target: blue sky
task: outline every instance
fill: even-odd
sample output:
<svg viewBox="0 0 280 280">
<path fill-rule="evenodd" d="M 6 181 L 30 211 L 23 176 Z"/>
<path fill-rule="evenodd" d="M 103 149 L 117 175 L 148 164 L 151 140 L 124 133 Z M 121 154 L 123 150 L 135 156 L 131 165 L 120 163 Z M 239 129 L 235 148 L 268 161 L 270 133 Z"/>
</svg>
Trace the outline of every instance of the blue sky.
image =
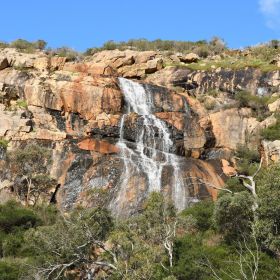
<svg viewBox="0 0 280 280">
<path fill-rule="evenodd" d="M 45 39 L 51 47 L 68 46 L 80 50 L 84 50 L 89 47 L 98 46 L 109 40 L 127 40 L 133 38 L 189 40 L 209 39 L 215 35 L 223 37 L 230 47 L 237 48 L 259 43 L 273 39 L 280 39 L 280 0 L 172 0 L 79 0 L 1 0 L 1 17 L 0 40 L 9 42 L 18 38 L 23 38 L 28 40 Z"/>
</svg>

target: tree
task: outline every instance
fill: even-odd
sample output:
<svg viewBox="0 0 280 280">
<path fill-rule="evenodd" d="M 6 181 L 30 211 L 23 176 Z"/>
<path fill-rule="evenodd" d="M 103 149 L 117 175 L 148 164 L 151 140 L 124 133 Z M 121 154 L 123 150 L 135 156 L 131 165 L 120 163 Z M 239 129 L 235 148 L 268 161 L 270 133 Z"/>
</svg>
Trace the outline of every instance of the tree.
<svg viewBox="0 0 280 280">
<path fill-rule="evenodd" d="M 106 272 L 111 269 L 116 269 L 114 264 L 106 261 L 105 256 L 110 252 L 107 248 L 105 242 L 113 226 L 113 221 L 109 213 L 106 209 L 98 208 L 92 209 L 78 209 L 71 213 L 69 217 L 62 215 L 53 226 L 45 226 L 30 230 L 25 236 L 25 242 L 29 245 L 29 249 L 36 253 L 36 265 L 34 269 L 28 277 L 33 277 L 36 279 L 64 279 L 75 275 L 80 279 L 94 279 L 95 275 L 99 273 Z"/>
<path fill-rule="evenodd" d="M 174 264 L 174 243 L 178 232 L 182 232 L 189 227 L 188 219 L 183 216 L 178 216 L 174 206 L 171 202 L 165 200 L 162 194 L 158 193 L 151 193 L 138 216 L 130 218 L 122 222 L 118 222 L 115 229 L 110 236 L 109 240 L 112 245 L 112 249 L 117 257 L 117 271 L 120 273 L 118 279 L 162 279 L 170 275 Z"/>
<path fill-rule="evenodd" d="M 277 164 L 263 170 L 259 175 L 257 179 L 258 191 L 258 197 L 259 207 L 257 211 L 258 218 L 255 225 L 256 229 L 256 234 L 258 239 L 261 243 L 263 247 L 280 257 L 280 203 L 279 205 L 280 197 L 280 165 Z"/>
<path fill-rule="evenodd" d="M 44 50 L 46 48 L 47 44 L 47 42 L 43 40 L 40 39 L 38 40 L 37 41 L 33 43 L 35 48 L 40 50 Z"/>
<path fill-rule="evenodd" d="M 25 201 L 26 205 L 30 204 L 35 205 L 40 196 L 40 194 L 45 193 L 54 185 L 54 180 L 48 176 L 48 168 L 51 163 L 51 154 L 49 149 L 34 144 L 30 144 L 22 149 L 19 148 L 15 150 L 8 153 L 8 158 L 9 166 L 15 176 L 15 180 L 14 189 L 17 195 L 20 199 Z"/>
<path fill-rule="evenodd" d="M 229 244 L 238 241 L 251 234 L 252 224 L 254 221 L 254 213 L 252 207 L 254 201 L 251 195 L 248 192 L 244 191 L 233 195 L 229 194 L 225 194 L 219 198 L 215 205 L 214 216 L 214 220 L 216 225 L 219 232 L 222 233 L 225 239 Z"/>
</svg>

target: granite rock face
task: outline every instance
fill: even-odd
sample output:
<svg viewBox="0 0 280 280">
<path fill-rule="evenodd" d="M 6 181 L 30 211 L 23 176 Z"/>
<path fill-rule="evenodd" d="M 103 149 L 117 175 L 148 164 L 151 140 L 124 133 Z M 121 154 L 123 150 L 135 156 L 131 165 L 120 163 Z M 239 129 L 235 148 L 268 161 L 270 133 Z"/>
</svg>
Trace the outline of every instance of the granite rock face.
<svg viewBox="0 0 280 280">
<path fill-rule="evenodd" d="M 56 200 L 60 207 L 66 210 L 79 205 L 90 207 L 94 206 L 95 201 L 91 196 L 93 190 L 104 190 L 107 194 L 105 201 L 112 211 L 121 215 L 135 214 L 148 193 L 147 178 L 141 172 L 127 180 L 127 188 L 120 193 L 120 185 L 122 184 L 125 164 L 119 143 L 122 136 L 133 151 L 137 151 L 137 142 L 145 117 L 129 110 L 129 105 L 120 86 L 118 76 L 136 80 L 151 97 L 150 101 L 153 105 L 153 115 L 164 124 L 173 142 L 169 152 L 177 157 L 189 202 L 210 197 L 216 200 L 217 190 L 209 186 L 213 184 L 223 187 L 226 176 L 234 173 L 232 155 L 240 144 L 256 149 L 260 143 L 260 130 L 275 123 L 276 119 L 273 115 L 260 122 L 249 108 L 221 108 L 217 110 L 207 110 L 196 96 L 202 95 L 211 89 L 218 89 L 229 94 L 241 89 L 249 90 L 254 94 L 269 94 L 278 89 L 280 85 L 279 71 L 264 74 L 255 69 L 234 70 L 196 71 L 174 67 L 164 67 L 164 63 L 169 59 L 177 60 L 198 59 L 197 57 L 166 57 L 163 53 L 150 51 L 144 52 L 128 51 L 103 51 L 96 54 L 82 62 L 67 62 L 65 58 L 48 56 L 41 52 L 33 54 L 23 54 L 11 49 L 0 50 L 0 138 L 10 142 L 7 150 L 11 151 L 17 147 L 23 147 L 29 143 L 46 146 L 52 149 L 52 163 L 49 167 L 49 172 L 56 182 Z M 173 193 L 171 178 L 174 170 L 167 166 L 162 171 L 161 191 L 167 196 L 172 197 Z M 263 150 L 268 163 L 278 161 L 278 141 L 270 143 L 262 142 Z M 2 168 L 0 172 L 1 186 L 11 192 L 13 170 Z M 155 134 L 152 141 L 161 141 L 161 136 L 156 127 L 150 128 Z M 5 166 L 5 151 L 1 147 L 0 156 L 0 166 Z M 270 111 L 278 111 L 278 102 Z M 156 147 L 158 143 L 150 143 Z M 123 125 L 123 135 L 120 134 Z"/>
</svg>

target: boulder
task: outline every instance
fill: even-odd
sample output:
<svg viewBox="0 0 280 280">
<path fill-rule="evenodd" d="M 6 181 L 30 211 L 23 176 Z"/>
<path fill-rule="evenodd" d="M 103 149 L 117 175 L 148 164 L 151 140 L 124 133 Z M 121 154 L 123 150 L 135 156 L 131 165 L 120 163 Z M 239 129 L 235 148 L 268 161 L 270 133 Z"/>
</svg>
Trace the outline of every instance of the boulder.
<svg viewBox="0 0 280 280">
<path fill-rule="evenodd" d="M 280 110 L 280 99 L 278 99 L 272 103 L 268 104 L 269 111 L 271 112 L 275 112 Z"/>
<path fill-rule="evenodd" d="M 125 66 L 118 69 L 118 73 L 122 76 L 126 78 L 143 78 L 146 74 L 150 74 L 155 72 L 163 68 L 163 60 L 159 58 L 157 59 L 150 60 L 145 63 L 138 64 L 134 64 L 130 66 Z"/>
<path fill-rule="evenodd" d="M 21 118 L 23 111 L 20 110 L 16 112 L 4 111 L 0 111 L 0 137 L 5 137 L 9 139 L 20 132 L 28 133 L 31 129 L 31 127 L 29 124 L 29 120 L 27 119 Z"/>
<path fill-rule="evenodd" d="M 276 163 L 280 161 L 280 140 L 271 141 L 263 140 L 262 139 L 261 146 L 261 150 L 263 161 L 264 161 L 264 165 L 268 166 L 270 164 Z"/>
<path fill-rule="evenodd" d="M 280 55 L 278 55 L 269 63 L 272 64 L 273 64 L 277 66 L 278 67 L 280 67 Z"/>
<path fill-rule="evenodd" d="M 259 123 L 255 118 L 250 117 L 251 113 L 251 109 L 245 108 L 239 110 L 236 108 L 226 110 L 217 112 L 209 115 L 212 127 L 212 131 L 214 135 L 215 139 L 215 147 L 219 148 L 223 148 L 236 149 L 240 145 L 246 145 L 252 133 Z"/>
<path fill-rule="evenodd" d="M 79 72 L 92 75 L 92 76 L 97 75 L 104 75 L 111 76 L 115 75 L 115 72 L 112 67 L 106 64 L 107 63 L 103 63 L 99 62 L 101 63 L 96 63 L 92 64 L 88 63 L 67 63 L 63 66 L 63 70 L 66 71 L 75 72 Z"/>
<path fill-rule="evenodd" d="M 2 57 L 2 59 L 0 56 L 0 70 L 2 70 L 8 67 L 9 67 L 9 65 L 8 61 L 6 57 Z"/>
<path fill-rule="evenodd" d="M 190 53 L 184 56 L 180 56 L 179 58 L 181 62 L 188 63 L 193 63 L 198 61 L 199 60 L 199 56 L 197 54 L 193 53 Z"/>
<path fill-rule="evenodd" d="M 45 71 L 49 70 L 50 66 L 50 58 L 46 56 L 42 56 L 44 57 L 39 57 L 35 59 L 33 66 L 36 69 L 41 71 Z"/>
<path fill-rule="evenodd" d="M 227 161 L 228 160 L 223 159 L 221 160 L 222 168 L 223 172 L 226 176 L 231 177 L 237 174 L 237 172 L 235 168 L 229 165 L 231 164 Z"/>
</svg>

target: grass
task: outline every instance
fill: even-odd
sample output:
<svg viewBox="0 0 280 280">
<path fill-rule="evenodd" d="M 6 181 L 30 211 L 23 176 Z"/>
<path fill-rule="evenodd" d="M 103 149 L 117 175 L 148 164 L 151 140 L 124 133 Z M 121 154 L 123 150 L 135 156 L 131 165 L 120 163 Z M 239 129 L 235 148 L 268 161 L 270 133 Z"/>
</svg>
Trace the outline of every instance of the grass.
<svg viewBox="0 0 280 280">
<path fill-rule="evenodd" d="M 17 105 L 18 107 L 23 109 L 27 109 L 28 106 L 27 101 L 19 99 L 18 101 L 17 99 Z"/>
<path fill-rule="evenodd" d="M 0 139 L 0 148 L 8 149 L 7 148 L 9 143 L 10 142 L 4 139 Z"/>
</svg>

